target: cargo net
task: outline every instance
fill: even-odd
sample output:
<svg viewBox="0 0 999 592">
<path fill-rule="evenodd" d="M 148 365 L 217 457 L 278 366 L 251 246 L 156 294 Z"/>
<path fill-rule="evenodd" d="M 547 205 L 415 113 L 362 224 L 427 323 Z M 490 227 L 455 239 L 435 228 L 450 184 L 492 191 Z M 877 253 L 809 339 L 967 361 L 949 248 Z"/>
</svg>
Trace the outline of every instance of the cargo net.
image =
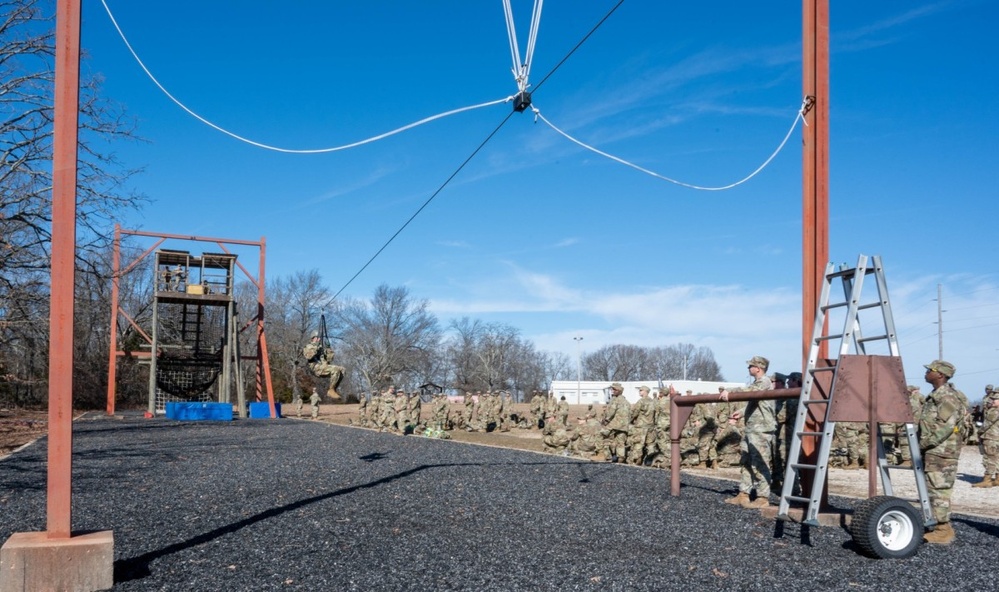
<svg viewBox="0 0 999 592">
<path fill-rule="evenodd" d="M 170 304 L 162 308 L 160 331 L 161 356 L 157 357 L 155 406 L 158 412 L 165 411 L 166 402 L 211 402 L 217 398 L 215 386 L 222 368 L 224 347 L 225 309 L 218 307 L 200 307 L 192 305 Z"/>
</svg>

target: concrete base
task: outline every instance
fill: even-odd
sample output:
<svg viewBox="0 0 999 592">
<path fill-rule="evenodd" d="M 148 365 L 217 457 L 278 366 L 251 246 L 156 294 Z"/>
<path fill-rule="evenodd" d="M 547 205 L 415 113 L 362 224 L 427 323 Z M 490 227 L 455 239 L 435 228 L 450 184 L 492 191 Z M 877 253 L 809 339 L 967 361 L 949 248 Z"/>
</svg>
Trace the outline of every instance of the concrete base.
<svg viewBox="0 0 999 592">
<path fill-rule="evenodd" d="M 113 531 L 102 531 L 65 538 L 49 538 L 46 532 L 15 533 L 0 547 L 0 592 L 29 592 L 38 591 L 89 592 L 113 588 Z"/>
</svg>

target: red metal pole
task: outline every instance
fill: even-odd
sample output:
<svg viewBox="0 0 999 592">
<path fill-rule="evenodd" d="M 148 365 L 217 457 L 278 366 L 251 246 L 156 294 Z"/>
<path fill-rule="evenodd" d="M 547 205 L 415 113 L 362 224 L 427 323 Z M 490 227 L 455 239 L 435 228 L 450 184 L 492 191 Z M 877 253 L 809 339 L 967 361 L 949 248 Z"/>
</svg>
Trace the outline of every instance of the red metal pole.
<svg viewBox="0 0 999 592">
<path fill-rule="evenodd" d="M 119 302 L 120 278 L 120 254 L 121 232 L 120 225 L 115 224 L 115 230 L 113 246 L 111 302 L 111 318 L 109 330 L 109 358 L 106 413 L 110 416 L 115 413 L 116 393 L 117 340 L 117 325 Z"/>
<path fill-rule="evenodd" d="M 806 367 L 824 271 L 829 258 L 828 248 L 829 128 L 829 0 L 803 0 L 803 94 L 812 101 L 811 108 L 805 112 L 803 131 L 803 179 L 802 324 L 802 369 Z M 814 460 L 817 456 L 816 442 L 804 439 L 802 446 L 803 457 Z M 820 346 L 818 359 L 828 359 L 828 345 L 824 341 Z M 808 421 L 806 431 L 818 431 L 820 426 Z M 807 490 L 806 480 L 802 479 L 803 488 Z M 823 334 L 827 334 L 827 327 L 823 327 Z"/>
<path fill-rule="evenodd" d="M 55 90 L 54 103 L 51 274 L 49 370 L 49 411 L 47 506 L 47 537 L 52 538 L 70 538 L 71 527 L 72 426 L 75 240 L 80 46 L 81 0 L 58 0 L 56 16 Z"/>
</svg>

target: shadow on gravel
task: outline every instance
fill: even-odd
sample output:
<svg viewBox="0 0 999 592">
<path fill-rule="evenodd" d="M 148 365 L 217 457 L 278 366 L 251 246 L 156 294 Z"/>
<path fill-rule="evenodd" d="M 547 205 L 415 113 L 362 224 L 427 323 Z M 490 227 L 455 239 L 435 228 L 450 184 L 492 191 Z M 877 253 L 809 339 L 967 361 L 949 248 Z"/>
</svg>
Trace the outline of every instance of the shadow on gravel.
<svg viewBox="0 0 999 592">
<path fill-rule="evenodd" d="M 114 561 L 114 581 L 118 583 L 141 579 L 151 575 L 150 564 L 156 560 L 180 551 L 204 544 L 252 525 L 318 502 L 372 488 L 408 477 L 426 470 L 439 468 L 468 466 L 529 465 L 561 466 L 574 464 L 587 466 L 591 463 L 576 462 L 564 463 L 516 463 L 450 463 L 422 465 L 370 482 L 337 490 L 303 499 L 267 510 L 231 524 L 225 525 L 189 539 L 131 558 Z M 373 455 L 386 456 L 381 453 L 376 453 Z"/>
</svg>

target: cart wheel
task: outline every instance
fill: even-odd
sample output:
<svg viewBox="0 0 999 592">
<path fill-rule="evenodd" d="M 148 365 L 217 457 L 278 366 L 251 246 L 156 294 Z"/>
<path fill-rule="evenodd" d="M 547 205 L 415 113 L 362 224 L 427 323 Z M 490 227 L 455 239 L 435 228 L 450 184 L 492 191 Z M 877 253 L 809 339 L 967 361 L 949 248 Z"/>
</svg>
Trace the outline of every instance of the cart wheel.
<svg viewBox="0 0 999 592">
<path fill-rule="evenodd" d="M 853 540 L 865 554 L 878 558 L 907 558 L 915 555 L 923 538 L 923 521 L 919 512 L 907 501 L 892 496 L 877 496 L 864 501 L 855 509 L 850 529 Z"/>
</svg>

